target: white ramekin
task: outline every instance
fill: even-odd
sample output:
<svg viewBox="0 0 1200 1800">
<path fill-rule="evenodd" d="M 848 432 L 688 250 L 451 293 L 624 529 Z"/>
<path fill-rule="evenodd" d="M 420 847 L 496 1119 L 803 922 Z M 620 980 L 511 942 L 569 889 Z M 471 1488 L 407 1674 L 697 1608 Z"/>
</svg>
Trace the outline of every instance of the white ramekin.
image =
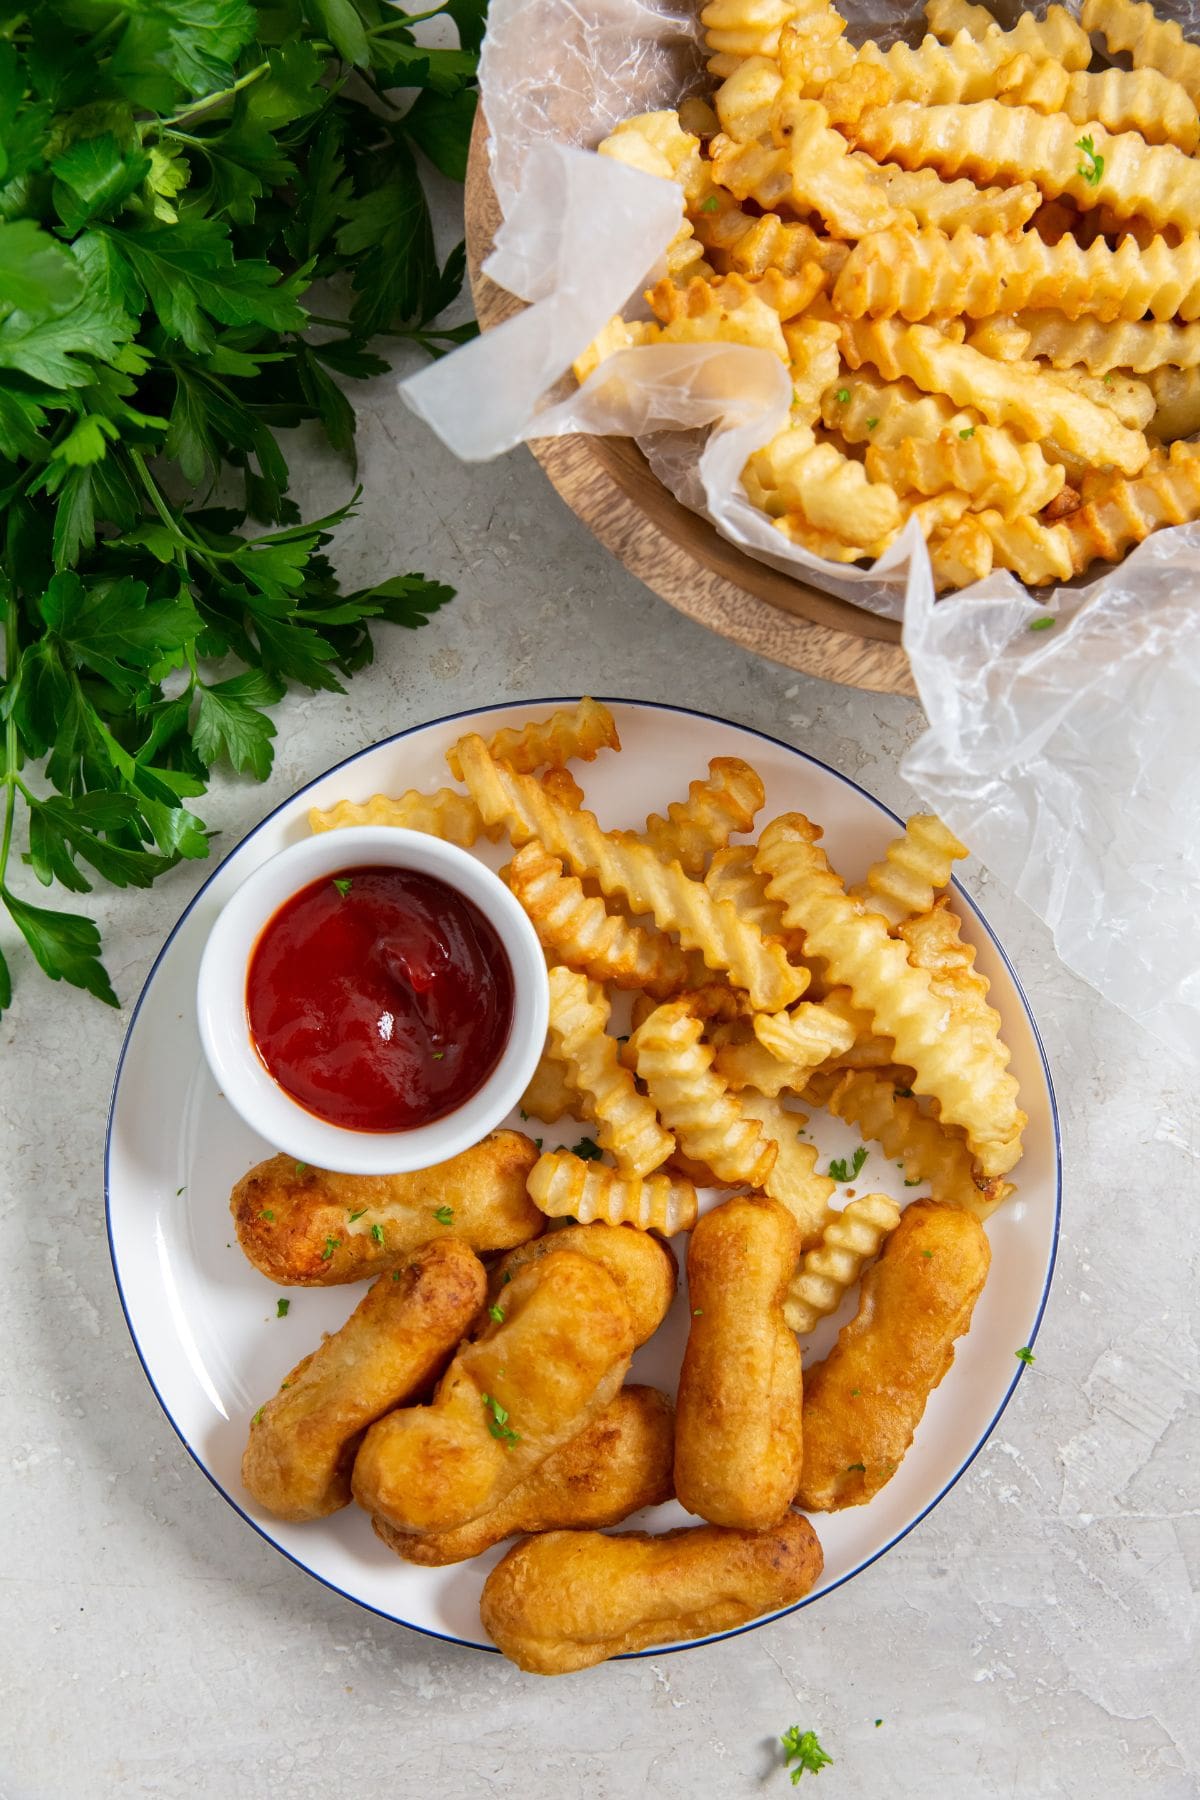
<svg viewBox="0 0 1200 1800">
<path fill-rule="evenodd" d="M 197 993 L 200 1036 L 208 1064 L 221 1091 L 245 1121 L 276 1148 L 314 1166 L 352 1174 L 400 1173 L 431 1167 L 470 1147 L 496 1127 L 519 1101 L 543 1050 L 548 1018 L 548 986 L 545 959 L 533 926 L 516 899 L 493 871 L 464 850 L 423 833 L 370 825 L 324 832 L 285 848 L 250 874 L 225 905 L 212 928 L 201 960 Z M 282 904 L 312 882 L 343 869 L 371 866 L 401 867 L 438 878 L 475 903 L 499 935 L 512 967 L 515 1012 L 508 1041 L 492 1074 L 465 1104 L 431 1124 L 390 1133 L 354 1131 L 323 1121 L 298 1104 L 270 1075 L 252 1043 L 246 1004 L 246 971 L 260 933 Z"/>
</svg>

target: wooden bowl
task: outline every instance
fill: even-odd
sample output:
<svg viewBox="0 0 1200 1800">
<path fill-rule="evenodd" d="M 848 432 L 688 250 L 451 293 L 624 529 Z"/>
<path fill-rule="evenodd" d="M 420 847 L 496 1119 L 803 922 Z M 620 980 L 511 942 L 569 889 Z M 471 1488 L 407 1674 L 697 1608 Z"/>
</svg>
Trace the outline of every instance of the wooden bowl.
<svg viewBox="0 0 1200 1800">
<path fill-rule="evenodd" d="M 573 435 L 531 441 L 529 447 L 562 498 L 607 549 L 671 606 L 727 638 L 777 662 L 840 684 L 876 691 L 916 694 L 897 621 L 884 619 L 754 560 L 721 536 L 709 523 L 681 505 L 656 479 L 634 441 L 624 438 Z M 466 242 L 470 282 L 481 331 L 486 331 L 522 309 L 525 304 L 481 275 L 481 265 L 489 253 L 501 216 L 488 171 L 486 122 L 479 111 L 472 138 L 465 193 Z"/>
</svg>

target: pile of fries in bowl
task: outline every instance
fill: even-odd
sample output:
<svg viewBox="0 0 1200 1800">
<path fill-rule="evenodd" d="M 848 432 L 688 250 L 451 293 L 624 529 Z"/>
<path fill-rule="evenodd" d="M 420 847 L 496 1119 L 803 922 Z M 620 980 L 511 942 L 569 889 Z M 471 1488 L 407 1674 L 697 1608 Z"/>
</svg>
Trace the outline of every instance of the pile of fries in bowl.
<svg viewBox="0 0 1200 1800">
<path fill-rule="evenodd" d="M 602 830 L 568 766 L 621 748 L 609 709 L 590 700 L 517 729 L 460 738 L 446 758 L 462 787 L 347 802 L 309 816 L 316 831 L 373 821 L 440 833 L 464 846 L 507 838 L 515 851 L 503 874 L 536 928 L 549 966 L 550 1024 L 544 1054 L 520 1112 L 531 1133 L 566 1116 L 595 1135 L 555 1151 L 524 1131 L 502 1129 L 445 1164 L 410 1175 L 345 1176 L 275 1157 L 248 1172 L 231 1197 L 238 1242 L 255 1267 L 277 1284 L 373 1283 L 348 1321 L 302 1360 L 252 1418 L 242 1479 L 263 1510 L 292 1521 L 323 1518 L 356 1501 L 397 1556 L 428 1567 L 464 1562 L 521 1533 L 483 1583 L 481 1621 L 504 1653 L 534 1673 L 566 1673 L 627 1651 L 723 1632 L 803 1599 L 823 1569 L 811 1515 L 868 1503 L 892 1478 L 971 1318 L 991 1261 L 984 1219 L 1009 1196 L 1026 1121 L 988 990 L 944 891 L 963 847 L 934 816 L 915 816 L 859 886 L 847 889 L 820 847 L 820 827 L 793 811 L 755 831 L 765 786 L 749 762 L 722 756 L 643 831 Z M 886 1154 L 923 1193 L 907 1204 L 849 1187 L 839 1208 L 796 1103 L 824 1107 L 859 1131 Z M 670 1244 L 688 1232 L 686 1342 L 676 1396 L 625 1381 L 634 1351 L 658 1331 L 675 1297 L 679 1266 Z M 859 1306 L 826 1356 L 802 1372 L 803 1340 L 860 1285 Z M 701 1522 L 677 1530 L 609 1532 L 636 1512 L 674 1497 Z"/>
<path fill-rule="evenodd" d="M 794 386 L 788 426 L 750 457 L 741 479 L 748 496 L 791 542 L 820 557 L 847 564 L 881 556 L 911 517 L 920 522 L 938 589 L 960 588 L 1002 569 L 1031 585 L 1071 580 L 1099 561 L 1113 563 L 1158 528 L 1200 518 L 1200 342 L 1200 48 L 1137 0 L 1085 0 L 1078 21 L 1059 4 L 1004 31 L 985 7 L 962 0 L 928 0 L 929 35 L 917 46 L 852 45 L 831 0 L 710 0 L 703 13 L 716 94 L 620 123 L 598 151 L 681 186 L 682 222 L 667 252 L 667 274 L 646 294 L 655 320 L 614 318 L 575 366 L 582 382 L 613 352 L 638 345 L 731 342 L 763 348 L 783 360 Z M 1110 58 L 1127 53 L 1133 67 L 1097 66 L 1096 43 Z"/>
</svg>

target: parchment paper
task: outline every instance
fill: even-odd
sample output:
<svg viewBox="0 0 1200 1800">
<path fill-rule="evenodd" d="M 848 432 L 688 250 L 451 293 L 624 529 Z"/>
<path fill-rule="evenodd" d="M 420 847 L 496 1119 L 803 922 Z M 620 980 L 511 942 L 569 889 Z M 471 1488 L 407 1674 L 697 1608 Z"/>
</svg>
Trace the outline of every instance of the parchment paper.
<svg viewBox="0 0 1200 1800">
<path fill-rule="evenodd" d="M 737 480 L 748 454 L 781 429 L 791 397 L 786 371 L 768 352 L 733 345 L 635 347 L 610 358 L 578 389 L 568 370 L 614 312 L 646 316 L 641 298 L 681 217 L 678 189 L 590 151 L 622 119 L 708 90 L 696 17 L 647 0 L 493 0 L 479 83 L 491 133 L 492 176 L 505 219 L 485 272 L 531 304 L 524 313 L 402 384 L 403 398 L 465 460 L 490 459 L 526 438 L 588 431 L 635 436 L 664 484 L 747 552 L 887 616 L 904 617 L 903 638 L 930 726 L 901 766 L 912 786 L 1050 926 L 1064 962 L 1172 1047 L 1200 1061 L 1200 954 L 1192 932 L 1200 875 L 1200 525 L 1161 531 L 1122 565 L 1089 585 L 1031 597 L 1007 574 L 935 601 L 926 548 L 913 522 L 871 571 L 829 564 L 790 545 L 746 499 Z M 920 7 L 861 0 L 846 9 L 856 35 L 920 37 Z M 1032 621 L 1050 617 L 1054 627 L 1031 632 Z"/>
</svg>

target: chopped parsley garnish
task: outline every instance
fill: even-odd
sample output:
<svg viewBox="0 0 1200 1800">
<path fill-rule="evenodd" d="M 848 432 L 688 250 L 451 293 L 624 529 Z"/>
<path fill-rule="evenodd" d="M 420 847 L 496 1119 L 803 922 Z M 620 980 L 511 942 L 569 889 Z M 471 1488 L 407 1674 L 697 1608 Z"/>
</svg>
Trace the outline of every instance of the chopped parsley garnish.
<svg viewBox="0 0 1200 1800">
<path fill-rule="evenodd" d="M 400 1281 L 402 1271 L 399 1270 L 392 1270 L 392 1278 L 393 1282 Z"/>
<path fill-rule="evenodd" d="M 898 1087 L 894 1090 L 897 1097 L 908 1098 L 913 1098 L 913 1089 L 909 1087 L 900 1088 Z"/>
<path fill-rule="evenodd" d="M 699 210 L 705 213 L 712 213 L 719 209 L 719 200 L 718 196 L 714 194 L 701 203 Z"/>
<path fill-rule="evenodd" d="M 961 430 L 958 433 L 960 440 L 966 441 L 972 438 L 975 434 L 976 428 L 972 426 Z"/>
<path fill-rule="evenodd" d="M 334 878 L 332 883 L 341 898 L 345 899 L 352 887 L 352 878 L 346 877 L 341 878 Z"/>
<path fill-rule="evenodd" d="M 373 1241 L 382 1247 L 385 1241 L 383 1226 L 377 1222 L 370 1227 L 370 1235 Z"/>
<path fill-rule="evenodd" d="M 840 1183 L 846 1183 L 858 1176 L 870 1153 L 865 1146 L 858 1146 L 849 1162 L 845 1158 L 831 1160 L 828 1171 L 829 1177 Z"/>
<path fill-rule="evenodd" d="M 856 1397 L 860 1396 L 861 1392 L 860 1388 L 856 1388 L 851 1391 L 852 1397 Z"/>
<path fill-rule="evenodd" d="M 866 427 L 868 431 L 873 431 L 880 422 L 878 417 L 874 417 L 866 420 Z"/>
<path fill-rule="evenodd" d="M 1053 627 L 1056 622 L 1053 617 L 1045 616 L 1037 619 L 1031 622 L 1028 629 L 1032 631 L 1040 631 L 1047 630 Z"/>
<path fill-rule="evenodd" d="M 277 1317 L 282 1318 L 287 1316 L 290 1308 L 290 1299 L 282 1297 L 277 1299 Z"/>
<path fill-rule="evenodd" d="M 509 1413 L 494 1397 L 485 1394 L 481 1396 L 484 1407 L 492 1414 L 487 1425 L 492 1436 L 505 1443 L 508 1449 L 520 1441 L 520 1436 L 508 1425 Z"/>
<path fill-rule="evenodd" d="M 1023 1363 L 1027 1365 L 1034 1363 L 1036 1359 L 1034 1354 L 1030 1348 L 1026 1346 L 1019 1349 L 1015 1352 L 1016 1358 Z"/>
<path fill-rule="evenodd" d="M 302 1161 L 297 1161 L 294 1166 L 294 1172 L 296 1176 L 300 1176 L 308 1167 L 307 1163 Z"/>
<path fill-rule="evenodd" d="M 541 1152 L 543 1144 L 543 1140 L 540 1136 L 533 1140 L 536 1149 Z"/>
<path fill-rule="evenodd" d="M 453 1222 L 454 1213 L 452 1207 L 444 1204 L 433 1211 L 434 1220 L 445 1227 Z"/>
<path fill-rule="evenodd" d="M 1075 147 L 1080 150 L 1085 160 L 1077 170 L 1077 174 L 1082 177 L 1088 186 L 1097 186 L 1103 177 L 1105 162 L 1104 156 L 1095 153 L 1093 136 L 1089 135 L 1076 141 Z"/>
<path fill-rule="evenodd" d="M 530 1116 L 523 1107 L 518 1109 L 519 1111 L 519 1118 L 523 1121 L 527 1121 Z"/>
<path fill-rule="evenodd" d="M 261 1419 L 265 1410 L 265 1405 L 259 1408 L 252 1418 L 252 1424 L 256 1425 Z"/>
<path fill-rule="evenodd" d="M 176 1197 L 180 1197 L 185 1190 L 186 1184 L 176 1189 Z"/>
<path fill-rule="evenodd" d="M 269 1209 L 264 1209 L 259 1216 L 263 1219 L 269 1222 L 274 1222 L 275 1218 L 275 1214 L 273 1210 Z"/>
<path fill-rule="evenodd" d="M 799 1726 L 792 1726 L 783 1734 L 781 1741 L 785 1755 L 785 1766 L 789 1767 L 790 1778 L 793 1785 L 797 1784 L 805 1772 L 817 1773 L 833 1761 L 820 1745 L 814 1731 L 801 1731 Z M 795 1768 L 790 1767 L 793 1761 L 797 1762 Z"/>
<path fill-rule="evenodd" d="M 571 1153 L 578 1158 L 587 1161 L 600 1159 L 602 1155 L 601 1147 L 591 1138 L 586 1136 L 578 1141 L 572 1148 Z"/>
<path fill-rule="evenodd" d="M 348 1222 L 352 1223 L 363 1217 L 368 1209 L 364 1208 L 355 1210 L 348 1211 Z"/>
<path fill-rule="evenodd" d="M 504 1309 L 494 1303 L 488 1307 L 488 1313 L 491 1319 L 497 1323 L 503 1323 L 506 1316 Z"/>
<path fill-rule="evenodd" d="M 874 1722 L 876 1728 L 881 1727 L 884 1722 L 882 1718 L 876 1718 Z"/>
<path fill-rule="evenodd" d="M 861 1462 L 857 1462 L 847 1466 L 846 1472 L 866 1472 L 865 1464 Z"/>
<path fill-rule="evenodd" d="M 1110 372 L 1104 375 L 1103 380 L 1103 384 L 1110 387 L 1114 385 L 1114 379 L 1113 374 Z"/>
<path fill-rule="evenodd" d="M 342 1240 L 331 1236 L 327 1236 L 324 1250 L 322 1254 L 321 1260 L 329 1260 L 333 1257 L 334 1252 L 341 1244 Z"/>
<path fill-rule="evenodd" d="M 505 1271 L 501 1278 L 501 1286 L 508 1285 L 512 1280 L 512 1275 L 511 1271 Z"/>
<path fill-rule="evenodd" d="M 921 1252 L 923 1258 L 928 1259 L 932 1259 L 933 1254 L 931 1250 L 926 1249 Z"/>
<path fill-rule="evenodd" d="M 703 1309 L 699 1308 L 693 1308 L 693 1316 L 702 1316 Z"/>
<path fill-rule="evenodd" d="M 431 1053 L 432 1059 L 439 1061 L 444 1059 L 445 1051 L 435 1051 Z"/>
<path fill-rule="evenodd" d="M 915 1187 L 921 1185 L 922 1178 L 906 1179 L 904 1183 L 905 1187 Z"/>
<path fill-rule="evenodd" d="M 850 390 L 844 387 L 837 390 L 835 397 L 839 404 L 847 404 L 850 399 Z"/>
</svg>

